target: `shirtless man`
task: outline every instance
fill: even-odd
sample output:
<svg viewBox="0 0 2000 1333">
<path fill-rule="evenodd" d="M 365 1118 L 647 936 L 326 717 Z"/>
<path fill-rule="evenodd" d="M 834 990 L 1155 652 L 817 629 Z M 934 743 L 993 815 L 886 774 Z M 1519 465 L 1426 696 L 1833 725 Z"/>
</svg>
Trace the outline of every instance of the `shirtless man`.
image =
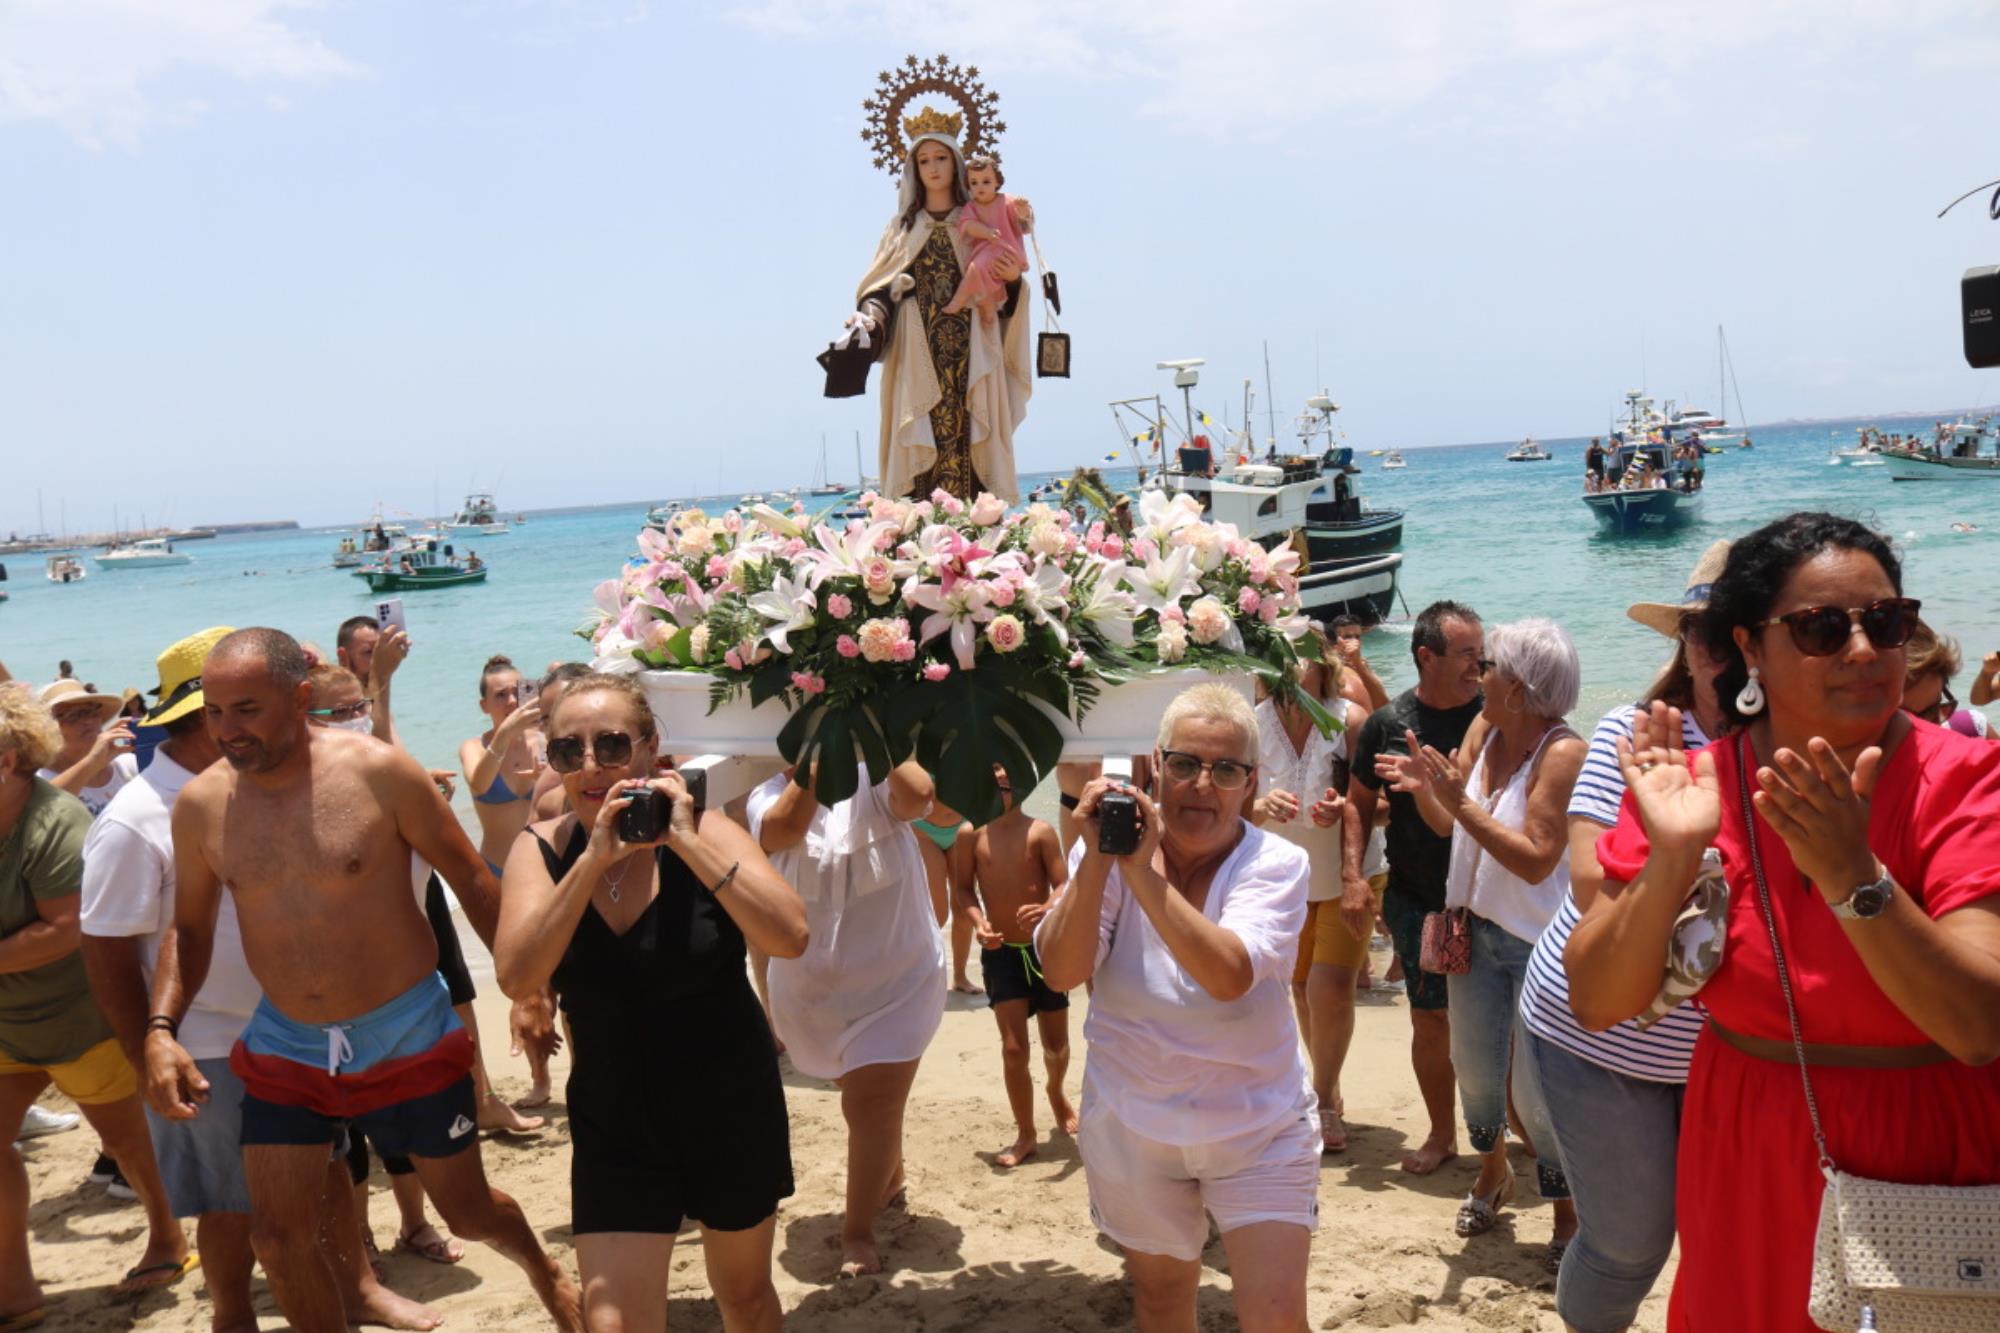
<svg viewBox="0 0 2000 1333">
<path fill-rule="evenodd" d="M 1036 1016 L 1047 1074 L 1047 1092 L 1058 1133 L 1076 1134 L 1078 1117 L 1062 1088 L 1069 1061 L 1067 995 L 1046 986 L 1033 945 L 1033 930 L 1047 910 L 1050 897 L 1067 882 L 1067 866 L 1057 834 L 1047 823 L 1029 817 L 1012 796 L 1008 775 L 996 768 L 995 779 L 1007 803 L 1004 813 L 972 836 L 972 880 L 954 883 L 955 909 L 971 924 L 982 950 L 982 971 L 1002 1041 L 1003 1075 L 1017 1130 L 1015 1142 L 994 1158 L 999 1167 L 1011 1168 L 1035 1155 L 1038 1145 L 1028 1051 L 1028 1019 Z"/>
<path fill-rule="evenodd" d="M 436 941 L 409 888 L 410 855 L 414 850 L 462 890 L 461 902 L 481 935 L 491 940 L 498 887 L 425 773 L 405 753 L 338 730 L 309 728 L 305 662 L 296 642 L 278 630 L 250 628 L 221 639 L 203 665 L 206 717 L 225 762 L 189 782 L 172 812 L 178 888 L 175 948 L 159 959 L 145 1048 L 155 1105 L 168 1118 L 197 1116 L 208 1086 L 174 1032 L 207 971 L 222 891 L 233 894 L 246 958 L 265 994 L 230 1058 L 246 1089 L 242 1105 L 244 1159 L 252 1212 L 252 1244 L 290 1324 L 301 1333 L 345 1333 L 339 1290 L 322 1244 L 328 1157 L 351 1120 L 383 1150 L 413 1157 L 424 1188 L 458 1237 L 489 1242 L 522 1268 L 560 1329 L 582 1330 L 578 1291 L 563 1269 L 546 1255 L 516 1202 L 487 1184 L 478 1148 L 469 1040 L 436 970 Z"/>
</svg>

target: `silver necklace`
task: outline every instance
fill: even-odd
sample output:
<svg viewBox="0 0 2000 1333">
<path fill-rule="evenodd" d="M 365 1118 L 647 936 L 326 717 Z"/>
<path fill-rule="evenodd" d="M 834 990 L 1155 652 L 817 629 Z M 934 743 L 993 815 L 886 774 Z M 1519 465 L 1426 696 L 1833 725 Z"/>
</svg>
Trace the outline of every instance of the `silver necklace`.
<svg viewBox="0 0 2000 1333">
<path fill-rule="evenodd" d="M 601 875 L 601 879 L 606 884 L 610 901 L 615 904 L 621 901 L 623 882 L 631 872 L 632 861 L 628 858 L 624 865 L 622 873 L 614 877 L 608 870 Z"/>
</svg>

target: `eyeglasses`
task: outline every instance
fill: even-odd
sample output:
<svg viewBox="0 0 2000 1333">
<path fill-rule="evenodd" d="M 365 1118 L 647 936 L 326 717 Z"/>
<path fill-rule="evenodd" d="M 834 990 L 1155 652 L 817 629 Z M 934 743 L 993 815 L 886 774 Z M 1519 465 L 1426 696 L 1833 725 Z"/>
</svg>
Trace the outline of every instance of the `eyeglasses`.
<svg viewBox="0 0 2000 1333">
<path fill-rule="evenodd" d="M 53 713 L 56 722 L 61 726 L 70 726 L 103 720 L 104 715 L 100 709 L 93 705 L 88 707 L 58 710 Z"/>
<path fill-rule="evenodd" d="M 372 707 L 372 701 L 365 698 L 355 702 L 328 708 L 307 710 L 308 716 L 333 721 L 346 721 L 368 716 Z"/>
<path fill-rule="evenodd" d="M 1477 659 L 1475 664 L 1478 670 L 1482 675 L 1494 669 L 1496 663 L 1493 659 L 1481 657 Z"/>
<path fill-rule="evenodd" d="M 1210 774 L 1213 785 L 1220 790 L 1234 790 L 1243 787 L 1248 781 L 1255 768 L 1255 764 L 1246 764 L 1232 760 L 1205 761 L 1190 753 L 1175 751 L 1162 751 L 1162 770 L 1169 779 L 1181 783 L 1195 783 L 1205 770 Z"/>
<path fill-rule="evenodd" d="M 1900 597 L 1881 599 L 1862 607 L 1844 608 L 1829 606 L 1808 607 L 1758 623 L 1758 629 L 1785 624 L 1795 647 L 1806 656 L 1827 656 L 1840 652 L 1851 636 L 1852 625 L 1858 622 L 1872 645 L 1878 649 L 1898 649 L 1907 643 L 1919 627 L 1920 600 Z"/>
<path fill-rule="evenodd" d="M 622 768 L 630 762 L 633 752 L 633 739 L 628 733 L 612 731 L 600 733 L 590 740 L 590 748 L 600 769 Z M 551 737 L 546 744 L 546 757 L 549 767 L 558 773 L 567 774 L 580 771 L 584 765 L 586 739 L 580 736 Z"/>
<path fill-rule="evenodd" d="M 1927 709 L 1921 711 L 1916 715 L 1926 720 L 1944 726 L 1958 711 L 1959 703 L 1948 686 L 1941 686 L 1940 695 L 1937 701 Z"/>
</svg>

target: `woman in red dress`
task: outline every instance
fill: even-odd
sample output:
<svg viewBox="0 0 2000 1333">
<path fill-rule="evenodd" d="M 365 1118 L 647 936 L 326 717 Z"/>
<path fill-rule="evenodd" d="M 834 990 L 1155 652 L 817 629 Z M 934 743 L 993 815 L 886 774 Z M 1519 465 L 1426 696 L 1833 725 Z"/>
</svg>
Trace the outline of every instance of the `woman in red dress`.
<svg viewBox="0 0 2000 1333">
<path fill-rule="evenodd" d="M 1858 523 L 1824 514 L 1793 514 L 1735 543 L 1699 631 L 1728 666 L 1717 685 L 1735 730 L 1688 761 L 1676 711 L 1656 703 L 1620 756 L 1629 788 L 1619 822 L 1597 845 L 1607 882 L 1570 939 L 1565 956 L 1574 1012 L 1597 1030 L 1638 1014 L 1660 987 L 1670 930 L 1707 845 L 1720 849 L 1731 894 L 1723 963 L 1698 997 L 1709 1015 L 1690 1072 L 1680 1140 L 1677 1204 L 1681 1260 L 1669 1310 L 1670 1330 L 1807 1330 L 1812 1248 L 1824 1185 L 1792 1044 L 1791 1029 L 1753 874 L 1740 783 L 1747 767 L 1761 856 L 1830 1154 L 1843 1172 L 1879 1180 L 1961 1186 L 2000 1183 L 2000 754 L 1999 750 L 1900 712 L 1905 644 L 1918 623 L 1916 603 L 1901 597 L 1901 567 L 1885 539 Z"/>
</svg>

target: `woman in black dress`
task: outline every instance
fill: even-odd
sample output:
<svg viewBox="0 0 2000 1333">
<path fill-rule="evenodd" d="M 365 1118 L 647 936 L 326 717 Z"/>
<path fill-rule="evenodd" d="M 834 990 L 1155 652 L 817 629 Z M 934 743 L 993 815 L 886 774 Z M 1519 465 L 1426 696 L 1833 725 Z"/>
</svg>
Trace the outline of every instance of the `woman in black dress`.
<svg viewBox="0 0 2000 1333">
<path fill-rule="evenodd" d="M 587 1320 L 591 1329 L 663 1329 L 671 1251 L 684 1217 L 700 1222 L 709 1282 L 729 1333 L 779 1328 L 782 1311 L 770 1276 L 776 1205 L 793 1192 L 786 1107 L 772 1038 L 745 969 L 745 939 L 774 957 L 797 958 L 808 942 L 804 907 L 748 834 L 717 811 L 695 812 L 679 773 L 652 777 L 657 738 L 647 703 L 632 678 L 592 674 L 572 683 L 546 725 L 548 765 L 561 774 L 571 813 L 530 825 L 510 850 L 495 955 L 497 982 L 510 997 L 539 992 L 553 980 L 573 1036 L 568 1096 L 573 1141 L 571 1210 Z M 634 845 L 617 836 L 617 816 L 648 786 L 672 799 L 672 813 L 660 840 Z"/>
</svg>

